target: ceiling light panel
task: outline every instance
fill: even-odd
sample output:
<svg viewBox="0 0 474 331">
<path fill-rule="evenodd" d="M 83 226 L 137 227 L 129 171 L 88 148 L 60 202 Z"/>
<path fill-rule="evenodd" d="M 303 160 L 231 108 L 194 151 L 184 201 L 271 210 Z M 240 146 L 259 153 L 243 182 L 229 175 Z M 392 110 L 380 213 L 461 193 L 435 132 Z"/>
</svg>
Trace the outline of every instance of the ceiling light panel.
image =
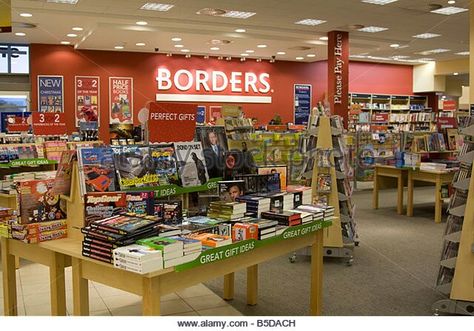
<svg viewBox="0 0 474 331">
<path fill-rule="evenodd" d="M 314 26 L 322 24 L 327 22 L 325 20 L 313 19 L 305 19 L 295 22 L 295 24 L 303 25 Z"/>
<path fill-rule="evenodd" d="M 66 4 L 70 4 L 74 5 L 78 3 L 79 0 L 47 0 L 48 3 L 55 3 Z"/>
<path fill-rule="evenodd" d="M 241 19 L 247 19 L 255 15 L 257 13 L 253 12 L 249 12 L 235 11 L 230 10 L 232 11 L 228 11 L 224 14 L 220 15 L 222 17 L 234 18 Z"/>
<path fill-rule="evenodd" d="M 428 39 L 442 36 L 440 34 L 428 33 L 422 33 L 424 34 L 420 34 L 412 36 L 414 38 L 424 39 Z"/>
<path fill-rule="evenodd" d="M 470 55 L 470 52 L 468 51 L 465 51 L 456 53 L 454 54 L 459 55 L 465 56 Z"/>
<path fill-rule="evenodd" d="M 379 5 L 384 5 L 398 1 L 399 0 L 360 0 L 364 3 Z"/>
<path fill-rule="evenodd" d="M 417 53 L 419 54 L 424 55 L 435 54 L 436 54 L 448 52 L 451 50 L 447 49 L 440 48 L 438 49 L 429 50 L 421 52 Z"/>
<path fill-rule="evenodd" d="M 388 28 L 373 26 L 369 26 L 362 28 L 357 30 L 357 31 L 371 33 L 375 33 L 384 31 L 388 30 Z"/>
<path fill-rule="evenodd" d="M 435 10 L 432 10 L 431 13 L 433 13 L 445 15 L 451 15 L 461 13 L 467 11 L 468 11 L 468 9 L 452 6 L 448 6 L 450 7 L 446 7 Z"/>
<path fill-rule="evenodd" d="M 139 9 L 145 10 L 160 11 L 165 12 L 163 11 L 168 11 L 174 7 L 174 5 L 170 4 L 165 4 L 150 2 L 146 3 Z"/>
</svg>

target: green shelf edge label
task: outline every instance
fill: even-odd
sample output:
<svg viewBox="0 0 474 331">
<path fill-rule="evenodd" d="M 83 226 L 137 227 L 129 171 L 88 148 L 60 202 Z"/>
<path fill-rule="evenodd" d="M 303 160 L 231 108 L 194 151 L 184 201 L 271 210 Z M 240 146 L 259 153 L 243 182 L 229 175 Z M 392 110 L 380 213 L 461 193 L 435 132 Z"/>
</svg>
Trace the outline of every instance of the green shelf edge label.
<svg viewBox="0 0 474 331">
<path fill-rule="evenodd" d="M 176 266 L 175 267 L 176 272 L 184 271 L 190 269 L 240 255 L 261 247 L 276 243 L 281 241 L 304 236 L 315 232 L 332 225 L 332 220 L 325 220 L 321 221 L 317 221 L 297 226 L 290 227 L 281 234 L 277 236 L 263 240 L 258 240 L 252 239 L 238 242 L 225 246 L 207 250 L 201 253 L 198 258 L 190 262 Z"/>
<path fill-rule="evenodd" d="M 174 184 L 172 185 L 161 186 L 151 187 L 140 187 L 134 188 L 126 189 L 122 190 L 126 192 L 141 191 L 154 191 L 157 198 L 183 194 L 188 193 L 204 191 L 212 190 L 217 188 L 217 182 L 222 180 L 222 178 L 211 178 L 208 182 L 204 184 L 199 186 L 187 187 L 182 187 Z"/>
<path fill-rule="evenodd" d="M 36 166 L 45 165 L 57 164 L 57 161 L 50 160 L 43 158 L 37 158 L 33 159 L 20 159 L 14 160 L 4 164 L 0 164 L 0 168 L 8 168 L 15 167 L 28 166 L 32 167 Z"/>
</svg>

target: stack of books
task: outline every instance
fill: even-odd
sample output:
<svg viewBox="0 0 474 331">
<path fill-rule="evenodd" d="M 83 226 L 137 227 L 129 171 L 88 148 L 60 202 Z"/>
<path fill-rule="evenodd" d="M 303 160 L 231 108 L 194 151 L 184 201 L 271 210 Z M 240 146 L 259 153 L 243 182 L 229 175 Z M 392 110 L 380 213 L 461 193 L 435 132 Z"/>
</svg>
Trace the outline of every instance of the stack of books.
<svg viewBox="0 0 474 331">
<path fill-rule="evenodd" d="M 113 263 L 113 249 L 132 244 L 137 240 L 159 234 L 158 221 L 153 217 L 140 217 L 124 214 L 114 216 L 100 220 L 90 222 L 88 226 L 80 229 L 85 236 L 82 245 L 82 255 L 108 263 Z"/>
<path fill-rule="evenodd" d="M 231 244 L 232 244 L 232 238 L 229 236 L 224 236 L 212 233 L 201 233 L 197 234 L 192 234 L 187 237 L 201 241 L 204 250 L 219 247 L 225 246 Z"/>
<path fill-rule="evenodd" d="M 324 219 L 324 211 L 326 211 L 322 208 L 311 205 L 301 205 L 296 208 L 296 210 L 302 213 L 308 213 L 312 214 L 312 221 L 320 221 Z"/>
<path fill-rule="evenodd" d="M 246 203 L 246 215 L 252 217 L 260 217 L 261 212 L 268 211 L 270 210 L 270 199 L 271 198 L 248 195 L 247 195 L 236 198 L 236 201 Z"/>
<path fill-rule="evenodd" d="M 167 268 L 186 263 L 191 261 L 197 258 L 201 252 L 184 255 L 184 244 L 182 240 L 177 240 L 172 238 L 156 237 L 151 237 L 153 238 L 148 238 L 137 241 L 137 244 L 148 246 L 154 249 L 161 251 L 163 256 L 164 268 Z"/>
<path fill-rule="evenodd" d="M 117 248 L 113 250 L 113 259 L 115 267 L 136 273 L 143 274 L 163 269 L 163 259 L 162 252 L 147 246 L 133 244 L 126 246 Z"/>
<path fill-rule="evenodd" d="M 310 212 L 303 211 L 300 209 L 292 209 L 287 211 L 290 211 L 288 212 L 300 213 L 301 221 L 302 224 L 304 224 L 312 222 L 314 218 L 313 219 L 313 214 Z"/>
<path fill-rule="evenodd" d="M 278 211 L 273 212 L 269 211 L 271 212 L 263 212 L 261 215 L 262 218 L 276 221 L 280 224 L 286 226 L 296 226 L 301 224 L 301 214 L 287 211 L 278 212 Z"/>
<path fill-rule="evenodd" d="M 67 237 L 67 229 L 66 220 L 59 220 L 55 221 L 50 221 L 26 224 L 12 223 L 10 225 L 10 232 L 11 238 L 15 239 L 20 240 L 26 243 L 37 243 L 50 240 L 61 239 Z"/>
<path fill-rule="evenodd" d="M 283 210 L 289 210 L 294 208 L 295 207 L 294 202 L 294 193 L 290 192 L 285 192 L 283 196 Z"/>
<path fill-rule="evenodd" d="M 312 202 L 312 192 L 311 187 L 295 185 L 291 185 L 287 186 L 287 192 L 290 192 L 294 194 L 294 208 L 302 204 L 311 204 Z"/>
<path fill-rule="evenodd" d="M 199 255 L 202 251 L 202 243 L 200 240 L 189 238 L 177 236 L 176 236 L 169 238 L 179 241 L 183 242 L 183 255 L 185 256 L 190 255 L 197 254 Z"/>
<path fill-rule="evenodd" d="M 242 241 L 251 239 L 255 239 L 255 240 L 259 239 L 258 232 L 258 228 L 256 224 L 252 223 L 246 223 L 248 222 L 244 223 L 236 223 L 232 228 L 232 240 L 235 241 Z"/>
<path fill-rule="evenodd" d="M 258 236 L 258 240 L 262 240 L 273 237 L 277 235 L 277 231 L 278 221 L 265 219 L 256 219 L 251 222 L 257 226 Z"/>
<path fill-rule="evenodd" d="M 246 210 L 246 204 L 241 202 L 231 202 L 218 201 L 210 203 L 210 207 L 208 213 L 208 217 L 218 219 L 216 220 L 232 221 L 236 221 L 241 218 L 245 216 Z"/>
<path fill-rule="evenodd" d="M 182 231 L 180 226 L 176 226 L 164 224 L 159 224 L 157 226 L 160 238 L 161 237 L 168 237 L 177 236 L 182 234 Z"/>
</svg>

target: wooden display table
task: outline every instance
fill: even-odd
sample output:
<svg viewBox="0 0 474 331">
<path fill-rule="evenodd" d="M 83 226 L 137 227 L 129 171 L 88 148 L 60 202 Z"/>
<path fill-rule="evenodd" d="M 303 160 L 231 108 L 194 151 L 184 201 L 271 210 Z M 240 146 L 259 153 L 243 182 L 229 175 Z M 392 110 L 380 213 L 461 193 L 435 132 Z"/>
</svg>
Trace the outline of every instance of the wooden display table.
<svg viewBox="0 0 474 331">
<path fill-rule="evenodd" d="M 143 296 L 143 315 L 160 315 L 160 297 L 165 295 L 220 276 L 225 276 L 224 287 L 224 299 L 233 299 L 233 272 L 247 267 L 247 303 L 253 305 L 257 303 L 258 275 L 258 264 L 282 255 L 291 253 L 306 246 L 311 246 L 312 255 L 311 270 L 310 311 L 311 315 L 321 315 L 322 302 L 323 228 L 317 230 L 302 236 L 271 242 L 263 246 L 258 246 L 247 252 L 217 261 L 181 271 L 170 268 L 143 275 L 130 272 L 116 268 L 109 264 L 87 258 L 81 255 L 81 241 L 69 238 L 36 244 L 27 244 L 11 239 L 1 238 L 2 252 L 4 303 L 5 315 L 17 315 L 16 284 L 14 256 L 18 256 L 50 267 L 52 315 L 65 315 L 65 298 L 64 267 L 72 265 L 74 315 L 89 315 L 88 280 L 95 281 L 119 289 Z"/>
<path fill-rule="evenodd" d="M 397 195 L 397 213 L 402 215 L 403 211 L 403 196 L 404 184 L 406 180 L 407 176 L 408 170 L 407 168 L 398 168 L 394 166 L 379 165 L 375 165 L 374 176 L 373 201 L 373 209 L 378 209 L 379 205 L 379 190 L 382 188 L 394 187 L 393 184 L 393 179 L 396 179 Z"/>
<path fill-rule="evenodd" d="M 415 181 L 419 181 L 424 182 L 431 183 L 435 184 L 435 222 L 440 223 L 442 219 L 442 208 L 443 200 L 441 194 L 442 185 L 451 183 L 453 179 L 455 172 L 450 172 L 430 171 L 415 169 L 410 169 L 408 175 L 408 191 L 407 212 L 407 216 L 413 216 L 413 197 L 414 185 Z"/>
</svg>

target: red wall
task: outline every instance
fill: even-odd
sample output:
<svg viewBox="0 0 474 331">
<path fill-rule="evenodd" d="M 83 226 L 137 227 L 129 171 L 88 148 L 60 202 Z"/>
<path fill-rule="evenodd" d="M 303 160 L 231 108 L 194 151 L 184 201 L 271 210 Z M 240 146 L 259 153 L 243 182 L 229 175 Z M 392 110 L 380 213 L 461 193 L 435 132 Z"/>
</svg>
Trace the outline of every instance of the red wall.
<svg viewBox="0 0 474 331">
<path fill-rule="evenodd" d="M 100 76 L 100 137 L 108 142 L 108 102 L 108 76 L 134 77 L 134 94 L 133 103 L 135 123 L 138 111 L 145 106 L 148 101 L 156 99 L 154 94 L 158 93 L 156 79 L 157 67 L 165 65 L 170 69 L 212 69 L 226 72 L 235 71 L 265 72 L 270 74 L 272 104 L 243 104 L 243 110 L 248 117 L 257 117 L 260 123 L 267 123 L 276 114 L 280 114 L 284 122 L 293 122 L 293 85 L 297 83 L 313 84 L 313 105 L 324 99 L 327 89 L 327 62 L 302 63 L 281 61 L 271 64 L 267 60 L 260 63 L 250 60 L 242 63 L 238 60 L 224 61 L 194 57 L 187 59 L 183 56 L 166 57 L 160 54 L 128 52 L 75 50 L 70 46 L 31 44 L 31 50 L 32 111 L 37 109 L 37 74 L 64 75 L 64 99 L 68 130 L 71 132 L 76 130 L 74 124 L 74 75 Z M 351 62 L 349 92 L 387 93 L 392 94 L 412 94 L 412 66 L 405 66 Z"/>
</svg>

